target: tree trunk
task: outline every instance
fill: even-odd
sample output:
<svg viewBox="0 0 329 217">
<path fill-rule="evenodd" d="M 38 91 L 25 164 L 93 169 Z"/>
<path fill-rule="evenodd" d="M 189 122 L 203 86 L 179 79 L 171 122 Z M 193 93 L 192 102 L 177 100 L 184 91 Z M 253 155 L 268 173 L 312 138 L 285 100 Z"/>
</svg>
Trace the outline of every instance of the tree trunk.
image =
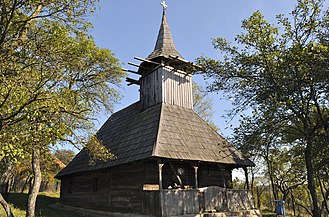
<svg viewBox="0 0 329 217">
<path fill-rule="evenodd" d="M 11 175 L 10 177 L 9 175 L 8 184 L 8 192 L 10 192 L 14 190 L 13 188 L 14 182 L 13 175 Z"/>
<path fill-rule="evenodd" d="M 22 193 L 24 193 L 24 189 L 25 190 L 27 186 L 30 181 L 30 176 L 28 176 L 25 181 L 22 187 L 21 192 Z"/>
<path fill-rule="evenodd" d="M 21 178 L 22 179 L 21 175 L 15 175 L 13 180 L 15 180 L 13 182 L 12 189 L 14 192 L 18 192 L 18 187 L 20 183 Z"/>
<path fill-rule="evenodd" d="M 277 193 L 275 188 L 275 184 L 273 178 L 273 174 L 272 167 L 269 157 L 269 146 L 267 146 L 266 152 L 264 158 L 265 161 L 267 165 L 269 178 L 270 178 L 271 187 L 274 199 L 275 200 L 279 199 L 278 198 Z M 272 203 L 273 205 L 273 202 Z"/>
<path fill-rule="evenodd" d="M 255 179 L 254 175 L 255 175 L 253 168 L 251 168 L 250 172 L 251 170 L 251 190 L 252 198 L 255 198 L 255 193 L 254 190 L 255 192 L 254 185 Z M 253 204 L 255 208 L 256 204 L 256 202 L 254 199 L 254 204 Z"/>
<path fill-rule="evenodd" d="M 293 193 L 291 193 L 292 204 L 293 214 L 295 216 L 296 216 L 296 212 L 295 203 L 295 199 Z"/>
<path fill-rule="evenodd" d="M 4 199 L 1 193 L 0 194 L 0 203 L 4 209 L 6 213 L 7 216 L 10 217 L 14 217 L 14 216 L 10 207 L 6 200 Z"/>
<path fill-rule="evenodd" d="M 271 186 L 272 191 L 274 199 L 275 200 L 279 199 L 278 198 L 277 193 L 275 187 L 275 185 L 272 174 L 271 172 L 269 175 Z"/>
<path fill-rule="evenodd" d="M 316 192 L 316 189 L 314 181 L 314 173 L 312 161 L 312 145 L 310 141 L 307 141 L 307 144 L 305 150 L 305 160 L 307 172 L 308 189 L 309 189 L 312 200 L 313 210 L 312 208 L 312 213 L 314 217 L 321 217 L 320 209 L 319 208 L 318 204 L 318 200 Z"/>
<path fill-rule="evenodd" d="M 327 203 L 327 199 L 329 195 L 329 191 L 326 191 L 323 186 L 324 184 L 322 182 L 320 177 L 318 175 L 318 179 L 320 187 L 321 193 L 323 198 L 322 205 L 322 211 L 324 208 L 329 215 L 329 211 Z"/>
<path fill-rule="evenodd" d="M 260 195 L 261 197 L 260 191 L 258 186 L 256 186 L 256 190 L 257 200 L 257 209 L 261 210 L 261 204 Z"/>
<path fill-rule="evenodd" d="M 287 199 L 288 193 L 286 191 L 282 192 L 283 194 L 283 200 L 286 201 Z"/>
<path fill-rule="evenodd" d="M 35 212 L 37 196 L 39 191 L 42 179 L 40 165 L 40 151 L 39 149 L 35 149 L 34 151 L 33 149 L 32 162 L 33 180 L 33 182 L 32 187 L 29 194 L 27 204 L 27 208 L 26 217 L 35 217 Z"/>
<path fill-rule="evenodd" d="M 250 190 L 248 176 L 248 172 L 247 167 L 243 167 L 243 168 L 245 175 L 245 182 L 247 190 Z"/>
<path fill-rule="evenodd" d="M 7 217 L 14 217 L 13 213 L 12 212 L 10 205 L 9 205 L 2 195 L 2 193 L 0 193 L 0 203 L 1 205 L 4 209 L 6 213 Z M 2 120 L 0 120 L 0 131 L 2 128 Z"/>
<path fill-rule="evenodd" d="M 8 182 L 4 181 L 1 185 L 1 187 L 0 191 L 4 200 L 8 200 L 9 194 L 9 189 L 8 185 L 9 186 Z"/>
</svg>

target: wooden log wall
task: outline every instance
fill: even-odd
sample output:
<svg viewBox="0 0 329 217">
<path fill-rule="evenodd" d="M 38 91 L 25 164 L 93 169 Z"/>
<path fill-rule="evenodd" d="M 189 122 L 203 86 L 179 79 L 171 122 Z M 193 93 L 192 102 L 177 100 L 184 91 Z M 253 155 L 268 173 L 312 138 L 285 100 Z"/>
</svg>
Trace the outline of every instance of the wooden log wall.
<svg viewBox="0 0 329 217">
<path fill-rule="evenodd" d="M 61 201 L 65 204 L 82 207 L 90 208 L 94 208 L 105 209 L 107 206 L 107 201 L 109 189 L 108 188 L 110 182 L 109 177 L 109 170 L 103 170 L 97 172 L 80 174 L 75 176 L 64 177 L 62 180 L 61 189 Z M 95 186 L 95 182 L 97 179 L 97 186 Z"/>
<path fill-rule="evenodd" d="M 163 68 L 163 76 L 163 84 L 162 91 L 163 99 L 162 97 L 163 102 L 168 104 L 181 106 L 182 107 L 190 109 L 193 109 L 193 105 L 192 84 L 192 76 L 185 73 L 181 71 L 174 71 L 168 67 L 169 68 Z"/>
<path fill-rule="evenodd" d="M 105 210 L 125 212 L 142 213 L 143 209 L 143 199 L 142 195 L 143 177 L 143 162 L 135 162 L 130 164 L 126 164 L 104 170 L 95 171 L 72 176 L 63 177 L 61 191 L 61 200 L 64 204 L 89 208 L 95 208 Z"/>
<path fill-rule="evenodd" d="M 141 78 L 140 91 L 140 98 L 142 106 L 142 109 L 145 109 L 156 104 L 161 103 L 165 103 L 173 105 L 177 105 L 186 108 L 193 109 L 192 81 L 192 76 L 185 73 L 185 72 L 178 70 L 174 70 L 174 68 L 168 66 L 160 68 L 153 72 Z"/>
<path fill-rule="evenodd" d="M 141 105 L 143 110 L 147 108 L 162 102 L 162 71 L 163 70 L 159 69 L 141 78 L 140 89 L 140 97 Z"/>
<path fill-rule="evenodd" d="M 109 192 L 109 209 L 113 211 L 127 212 L 136 213 L 142 213 L 142 197 L 143 175 L 143 162 L 135 162 L 129 164 L 121 165 L 116 167 L 112 167 L 111 170 L 112 180 Z"/>
<path fill-rule="evenodd" d="M 210 211 L 214 209 L 222 210 L 226 209 L 233 210 L 249 208 L 252 203 L 252 199 L 250 194 L 243 191 L 222 191 L 223 188 L 215 187 L 205 188 L 211 190 L 193 189 L 188 190 L 178 189 L 174 189 L 170 190 L 166 189 L 159 191 L 158 162 L 154 160 L 152 161 L 136 162 L 96 171 L 89 172 L 63 177 L 61 189 L 61 200 L 64 204 L 88 208 L 118 212 L 122 212 L 158 216 L 165 216 L 191 214 L 196 214 L 203 210 Z M 230 178 L 230 169 L 223 170 L 216 165 L 208 164 L 200 164 L 198 172 L 199 186 L 209 186 L 213 185 L 218 186 L 224 183 L 225 180 Z M 176 169 L 180 167 L 185 169 L 187 179 L 193 183 L 193 169 L 192 165 L 173 161 L 172 164 Z M 163 173 L 164 178 L 168 175 Z"/>
<path fill-rule="evenodd" d="M 207 164 L 203 164 L 199 166 L 198 173 L 198 177 L 199 187 L 203 187 L 214 186 L 231 188 L 232 186 L 232 181 L 231 170 L 229 169 L 220 168 L 216 165 Z"/>
</svg>

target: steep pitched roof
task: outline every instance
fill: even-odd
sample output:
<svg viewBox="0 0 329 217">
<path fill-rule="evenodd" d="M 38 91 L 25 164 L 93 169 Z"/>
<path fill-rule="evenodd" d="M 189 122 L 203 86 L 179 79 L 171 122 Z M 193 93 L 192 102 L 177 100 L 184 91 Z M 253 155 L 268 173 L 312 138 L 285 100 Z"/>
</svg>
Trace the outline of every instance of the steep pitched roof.
<svg viewBox="0 0 329 217">
<path fill-rule="evenodd" d="M 163 10 L 163 13 L 162 20 L 161 24 L 156 43 L 154 50 L 147 58 L 148 59 L 153 59 L 159 57 L 164 57 L 168 58 L 170 56 L 177 56 L 183 59 L 183 58 L 176 49 L 175 43 L 174 43 L 169 26 L 167 22 L 166 14 L 166 10 Z"/>
<path fill-rule="evenodd" d="M 254 164 L 239 151 L 230 144 L 197 115 L 193 110 L 183 108 L 175 105 L 159 104 L 140 112 L 140 103 L 138 102 L 112 115 L 100 129 L 96 135 L 111 151 L 118 159 L 105 162 L 98 162 L 94 165 L 89 165 L 89 156 L 87 152 L 83 150 L 56 176 L 59 177 L 78 172 L 93 170 L 110 167 L 117 165 L 145 159 L 153 157 L 209 162 L 226 164 L 238 167 L 241 166 L 253 166 Z"/>
<path fill-rule="evenodd" d="M 154 156 L 165 158 L 190 160 L 219 163 L 242 166 L 253 166 L 254 164 L 250 160 L 243 156 L 241 152 L 236 149 L 233 145 L 229 143 L 221 136 L 199 116 L 192 110 L 177 106 L 164 104 L 162 108 L 162 112 L 160 120 L 159 134 L 154 152 Z"/>
<path fill-rule="evenodd" d="M 84 150 L 81 151 L 57 176 L 57 177 L 68 174 L 78 172 L 99 169 L 148 158 L 148 157 L 152 156 L 153 148 L 156 138 L 158 130 L 158 122 L 159 124 L 161 106 L 160 104 L 152 107 L 140 113 L 140 103 L 137 102 L 113 114 L 98 131 L 97 136 L 111 151 L 115 155 L 117 159 L 106 162 L 101 161 L 93 165 L 89 165 L 89 154 Z"/>
</svg>

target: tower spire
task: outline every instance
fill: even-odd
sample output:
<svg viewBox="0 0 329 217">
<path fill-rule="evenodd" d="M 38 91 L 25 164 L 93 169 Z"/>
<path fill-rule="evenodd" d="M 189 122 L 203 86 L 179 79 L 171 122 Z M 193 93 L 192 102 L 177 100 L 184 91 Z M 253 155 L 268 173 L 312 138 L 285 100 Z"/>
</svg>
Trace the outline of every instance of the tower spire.
<svg viewBox="0 0 329 217">
<path fill-rule="evenodd" d="M 164 13 L 167 7 L 166 3 L 167 2 L 163 1 L 160 3 L 163 7 L 163 8 Z"/>
<path fill-rule="evenodd" d="M 148 57 L 147 59 L 153 59 L 159 57 L 164 57 L 168 58 L 170 56 L 177 56 L 183 59 L 176 49 L 175 43 L 174 43 L 169 26 L 167 22 L 166 13 L 167 6 L 164 0 L 163 2 L 162 0 L 161 4 L 163 8 L 163 13 L 162 20 L 161 24 L 156 43 L 155 47 L 153 51 Z"/>
</svg>

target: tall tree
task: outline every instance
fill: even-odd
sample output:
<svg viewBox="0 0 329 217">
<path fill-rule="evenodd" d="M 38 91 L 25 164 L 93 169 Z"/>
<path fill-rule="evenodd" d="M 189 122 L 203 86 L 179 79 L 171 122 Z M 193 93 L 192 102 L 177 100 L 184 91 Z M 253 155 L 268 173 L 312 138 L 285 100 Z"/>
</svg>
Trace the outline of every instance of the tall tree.
<svg viewBox="0 0 329 217">
<path fill-rule="evenodd" d="M 328 63 L 329 51 L 328 42 L 329 26 L 329 10 L 323 7 L 324 0 L 299 0 L 289 19 L 283 15 L 277 15 L 278 24 L 280 28 L 270 24 L 258 10 L 251 17 L 243 21 L 242 26 L 244 32 L 236 37 L 237 47 L 222 38 L 213 39 L 213 46 L 225 54 L 223 60 L 216 60 L 204 57 L 198 58 L 198 63 L 203 66 L 208 76 L 212 77 L 214 81 L 211 87 L 213 91 L 223 91 L 235 98 L 234 109 L 235 113 L 247 109 L 254 110 L 253 117 L 259 117 L 290 126 L 289 132 L 283 129 L 280 133 L 288 135 L 294 139 L 294 144 L 302 148 L 306 170 L 308 188 L 312 199 L 312 216 L 321 217 L 316 189 L 314 164 L 317 152 L 324 149 L 324 144 L 317 141 L 328 129 L 329 121 L 328 111 L 329 91 Z"/>
<path fill-rule="evenodd" d="M 193 83 L 192 89 L 193 95 L 193 108 L 196 113 L 214 129 L 219 132 L 219 128 L 214 124 L 213 119 L 214 110 L 213 109 L 213 102 L 211 98 L 209 96 L 207 91 L 201 86 L 194 82 Z"/>
<path fill-rule="evenodd" d="M 118 61 L 109 50 L 98 48 L 88 33 L 91 26 L 87 19 L 95 8 L 96 0 L 58 0 L 44 1 L 0 0 L 0 135 L 0 160 L 4 158 L 15 160 L 17 155 L 28 155 L 31 159 L 34 180 L 32 190 L 28 200 L 27 216 L 35 216 L 35 203 L 41 180 L 40 163 L 40 155 L 48 150 L 49 146 L 55 144 L 60 140 L 76 144 L 86 144 L 89 150 L 101 150 L 92 155 L 97 159 L 111 157 L 110 153 L 103 149 L 95 138 L 89 136 L 93 131 L 93 118 L 97 112 L 104 108 L 110 110 L 119 96 L 115 88 L 123 75 Z M 0 202 L 4 207 L 8 207 L 0 195 Z"/>
</svg>

